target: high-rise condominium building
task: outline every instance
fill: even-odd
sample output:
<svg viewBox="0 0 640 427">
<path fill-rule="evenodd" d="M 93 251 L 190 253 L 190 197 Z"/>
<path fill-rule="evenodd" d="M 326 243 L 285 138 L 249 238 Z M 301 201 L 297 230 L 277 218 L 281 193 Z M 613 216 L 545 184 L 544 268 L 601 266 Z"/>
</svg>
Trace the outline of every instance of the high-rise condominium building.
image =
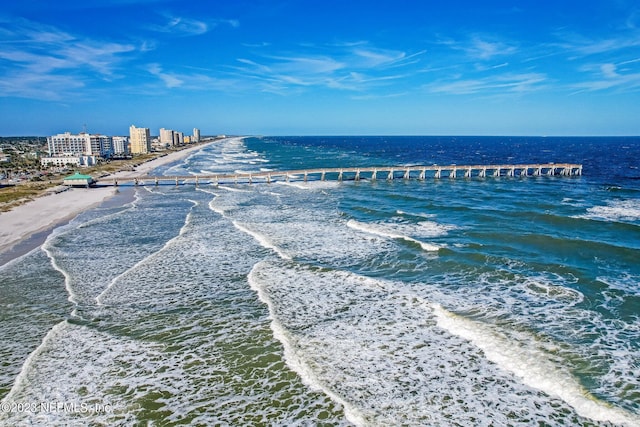
<svg viewBox="0 0 640 427">
<path fill-rule="evenodd" d="M 130 127 L 130 148 L 131 154 L 145 154 L 151 152 L 151 140 L 149 128 L 138 128 L 132 124 Z"/>
<path fill-rule="evenodd" d="M 113 150 L 115 155 L 121 155 L 129 153 L 129 138 L 125 136 L 114 136 L 112 138 L 113 146 Z"/>
<path fill-rule="evenodd" d="M 64 133 L 47 137 L 48 151 L 50 157 L 89 155 L 105 157 L 110 157 L 113 153 L 112 138 L 108 136 L 96 134 L 89 134 L 85 132 L 78 134 L 71 134 L 69 131 Z"/>
<path fill-rule="evenodd" d="M 173 133 L 173 137 L 174 145 L 182 145 L 184 142 L 184 136 L 183 132 L 174 131 Z"/>
<path fill-rule="evenodd" d="M 164 145 L 173 146 L 174 144 L 174 131 L 169 129 L 161 128 L 160 131 L 160 143 Z"/>
<path fill-rule="evenodd" d="M 198 128 L 194 128 L 193 131 L 193 135 L 191 139 L 191 142 L 200 142 L 200 131 Z"/>
</svg>

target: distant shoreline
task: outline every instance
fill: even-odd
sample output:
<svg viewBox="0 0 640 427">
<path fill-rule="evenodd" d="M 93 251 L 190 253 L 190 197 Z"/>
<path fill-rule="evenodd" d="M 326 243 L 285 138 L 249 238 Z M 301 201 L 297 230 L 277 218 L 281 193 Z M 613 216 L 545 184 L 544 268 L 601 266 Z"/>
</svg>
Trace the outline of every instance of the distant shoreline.
<svg viewBox="0 0 640 427">
<path fill-rule="evenodd" d="M 16 207 L 9 211 L 0 213 L 0 266 L 41 245 L 44 240 L 55 228 L 70 221 L 82 212 L 100 205 L 118 193 L 117 188 L 109 187 L 86 188 L 73 188 L 67 191 L 42 196 Z M 190 154 L 216 142 L 195 145 L 140 164 L 135 171 L 126 171 L 114 173 L 108 176 L 115 179 L 131 177 L 147 173 L 161 166 L 181 160 Z M 32 245 L 27 241 L 33 238 Z M 21 243 L 25 243 L 23 247 L 19 247 Z"/>
</svg>

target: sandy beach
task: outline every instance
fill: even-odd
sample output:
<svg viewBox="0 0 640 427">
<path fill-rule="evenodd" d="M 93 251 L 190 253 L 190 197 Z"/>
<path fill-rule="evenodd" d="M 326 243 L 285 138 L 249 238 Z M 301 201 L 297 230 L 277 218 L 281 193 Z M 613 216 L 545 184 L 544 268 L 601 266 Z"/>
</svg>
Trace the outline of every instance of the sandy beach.
<svg viewBox="0 0 640 427">
<path fill-rule="evenodd" d="M 73 188 L 56 194 L 52 194 L 40 197 L 6 212 L 0 213 L 0 253 L 8 251 L 18 243 L 37 233 L 52 228 L 56 225 L 72 219 L 84 210 L 97 206 L 115 194 L 117 190 L 113 187 L 98 187 L 89 189 L 79 188 Z M 141 164 L 133 171 L 120 172 L 110 175 L 110 177 L 121 178 L 143 175 L 162 165 L 176 161 L 186 157 L 193 152 L 202 149 L 205 145 L 199 144 Z"/>
</svg>

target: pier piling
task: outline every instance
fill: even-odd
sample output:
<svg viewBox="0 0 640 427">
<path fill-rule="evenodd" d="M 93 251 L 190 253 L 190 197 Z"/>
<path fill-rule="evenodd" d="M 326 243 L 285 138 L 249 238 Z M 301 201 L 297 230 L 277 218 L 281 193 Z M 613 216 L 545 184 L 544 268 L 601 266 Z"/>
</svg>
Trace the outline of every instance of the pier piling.
<svg viewBox="0 0 640 427">
<path fill-rule="evenodd" d="M 386 173 L 386 179 L 390 181 L 396 179 L 396 170 L 402 171 L 402 178 L 406 180 L 416 179 L 423 180 L 428 176 L 438 179 L 445 177 L 455 179 L 459 176 L 463 176 L 468 179 L 475 177 L 484 178 L 488 176 L 499 177 L 526 177 L 559 176 L 566 177 L 581 176 L 584 168 L 579 164 L 557 163 L 548 164 L 494 165 L 457 165 L 443 166 L 439 165 L 425 166 L 380 167 L 334 168 L 299 170 L 238 173 L 207 175 L 173 176 L 175 186 L 195 181 L 196 187 L 202 182 L 208 182 L 217 186 L 221 181 L 232 182 L 236 184 L 247 183 L 252 184 L 256 178 L 264 178 L 267 184 L 278 180 L 287 182 L 295 180 L 306 182 L 316 180 L 324 181 L 330 179 L 341 181 L 352 178 L 357 182 L 370 174 L 371 181 L 377 181 L 379 173 Z M 161 180 L 170 180 L 170 177 L 141 175 L 123 180 L 137 186 L 152 181 L 158 186 Z M 103 182 L 116 186 L 121 184 L 117 178 L 105 178 Z"/>
</svg>

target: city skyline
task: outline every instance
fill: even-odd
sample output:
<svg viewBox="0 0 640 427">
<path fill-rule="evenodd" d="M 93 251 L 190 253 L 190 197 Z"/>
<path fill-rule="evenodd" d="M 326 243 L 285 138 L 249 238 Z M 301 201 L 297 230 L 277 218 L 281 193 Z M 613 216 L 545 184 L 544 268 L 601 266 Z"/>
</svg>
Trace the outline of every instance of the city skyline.
<svg viewBox="0 0 640 427">
<path fill-rule="evenodd" d="M 4 5 L 0 18 L 0 136 L 47 135 L 87 128 L 104 134 L 125 135 L 130 124 L 153 129 L 191 129 L 196 122 L 203 134 L 322 135 L 640 135 L 640 8 L 635 1 L 565 1 L 544 5 L 531 1 L 452 2 L 394 1 L 367 2 L 258 0 L 231 2 L 181 2 L 166 0 L 98 0 L 85 4 L 65 0 L 54 3 L 38 0 Z"/>
</svg>

